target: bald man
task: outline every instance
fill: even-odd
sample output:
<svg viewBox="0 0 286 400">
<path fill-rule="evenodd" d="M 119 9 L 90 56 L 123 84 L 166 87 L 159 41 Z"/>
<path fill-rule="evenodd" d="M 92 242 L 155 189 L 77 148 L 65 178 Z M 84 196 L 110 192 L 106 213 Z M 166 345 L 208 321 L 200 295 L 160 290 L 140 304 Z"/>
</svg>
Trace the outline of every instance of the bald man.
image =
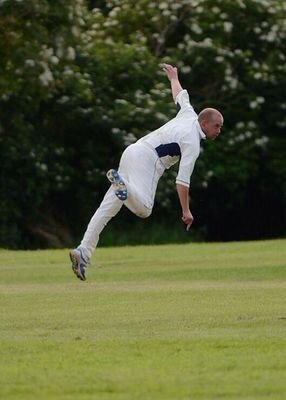
<svg viewBox="0 0 286 400">
<path fill-rule="evenodd" d="M 145 136 L 126 148 L 122 155 L 118 170 L 112 169 L 107 172 L 107 177 L 111 184 L 100 205 L 91 219 L 80 245 L 69 252 L 73 271 L 79 280 L 85 280 L 86 269 L 93 252 L 97 246 L 100 233 L 106 225 L 120 210 L 123 205 L 140 218 L 148 218 L 152 212 L 157 185 L 160 178 L 166 169 L 179 162 L 178 173 L 176 179 L 176 188 L 180 202 L 183 222 L 189 230 L 193 222 L 193 216 L 190 209 L 189 200 L 189 192 L 190 180 L 195 164 L 200 152 L 200 139 L 215 139 L 220 133 L 223 123 L 223 116 L 218 110 L 211 108 L 205 108 L 197 115 L 190 103 L 188 92 L 183 89 L 178 78 L 177 68 L 167 64 L 163 64 L 163 70 L 166 74 L 170 82 L 173 98 L 178 108 L 177 116 L 161 127 Z"/>
</svg>

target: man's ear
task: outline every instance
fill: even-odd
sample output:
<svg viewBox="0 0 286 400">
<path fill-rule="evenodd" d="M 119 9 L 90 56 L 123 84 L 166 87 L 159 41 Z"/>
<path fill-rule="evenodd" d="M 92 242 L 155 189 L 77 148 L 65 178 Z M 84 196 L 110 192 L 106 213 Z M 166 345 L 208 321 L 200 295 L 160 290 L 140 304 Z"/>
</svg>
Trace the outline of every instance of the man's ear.
<svg viewBox="0 0 286 400">
<path fill-rule="evenodd" d="M 207 120 L 203 119 L 199 122 L 202 129 L 203 131 L 203 127 L 204 128 L 206 124 L 206 121 Z"/>
</svg>

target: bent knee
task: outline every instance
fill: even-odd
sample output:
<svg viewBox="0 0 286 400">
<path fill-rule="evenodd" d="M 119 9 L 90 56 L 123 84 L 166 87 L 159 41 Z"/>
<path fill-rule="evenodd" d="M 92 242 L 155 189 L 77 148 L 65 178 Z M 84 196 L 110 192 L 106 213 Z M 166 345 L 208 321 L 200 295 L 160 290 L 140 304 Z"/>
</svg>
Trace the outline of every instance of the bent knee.
<svg viewBox="0 0 286 400">
<path fill-rule="evenodd" d="M 152 213 L 152 209 L 146 209 L 142 210 L 140 212 L 136 213 L 137 216 L 144 219 L 148 218 L 151 214 Z"/>
</svg>

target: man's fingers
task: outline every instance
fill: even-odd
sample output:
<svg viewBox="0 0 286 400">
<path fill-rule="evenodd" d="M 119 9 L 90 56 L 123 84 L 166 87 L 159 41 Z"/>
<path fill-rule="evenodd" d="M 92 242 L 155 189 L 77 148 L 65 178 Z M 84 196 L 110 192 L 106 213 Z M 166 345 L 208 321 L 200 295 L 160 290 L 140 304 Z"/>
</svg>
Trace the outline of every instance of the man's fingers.
<svg viewBox="0 0 286 400">
<path fill-rule="evenodd" d="M 173 65 L 168 64 L 164 64 L 166 63 L 162 64 L 162 69 L 165 71 L 169 71 L 167 72 L 172 71 L 174 70 L 175 72 L 177 69 L 178 68 L 171 66 Z"/>
<path fill-rule="evenodd" d="M 187 224 L 186 230 L 189 231 L 190 227 L 191 227 L 192 223 L 188 223 L 190 224 Z"/>
<path fill-rule="evenodd" d="M 186 224 L 186 229 L 188 232 L 193 222 L 193 219 L 188 218 L 184 217 L 182 217 L 182 221 Z"/>
</svg>

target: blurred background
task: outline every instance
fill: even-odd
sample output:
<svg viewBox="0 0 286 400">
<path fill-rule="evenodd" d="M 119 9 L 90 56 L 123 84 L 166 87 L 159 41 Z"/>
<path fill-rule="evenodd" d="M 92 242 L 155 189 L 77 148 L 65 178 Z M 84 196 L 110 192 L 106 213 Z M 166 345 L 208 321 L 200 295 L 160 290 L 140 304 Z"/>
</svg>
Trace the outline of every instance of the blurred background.
<svg viewBox="0 0 286 400">
<path fill-rule="evenodd" d="M 222 133 L 215 142 L 202 142 L 202 152 L 193 173 L 190 194 L 195 221 L 191 231 L 186 233 L 180 219 L 180 209 L 175 188 L 176 168 L 167 171 L 160 182 L 153 213 L 148 220 L 140 220 L 125 209 L 110 223 L 102 235 L 100 245 L 106 245 L 195 241 L 229 241 L 286 237 L 286 179 L 286 4 L 284 0 L 135 0 L 28 0 L 0 0 L 0 248 L 37 248 L 74 246 L 82 236 L 90 219 L 108 187 L 105 172 L 110 168 L 116 168 L 122 151 L 127 145 L 161 125 L 176 114 L 168 81 L 158 65 L 165 62 L 178 66 L 181 83 L 189 92 L 196 112 L 207 106 L 216 107 L 223 113 L 225 121 Z"/>
</svg>

